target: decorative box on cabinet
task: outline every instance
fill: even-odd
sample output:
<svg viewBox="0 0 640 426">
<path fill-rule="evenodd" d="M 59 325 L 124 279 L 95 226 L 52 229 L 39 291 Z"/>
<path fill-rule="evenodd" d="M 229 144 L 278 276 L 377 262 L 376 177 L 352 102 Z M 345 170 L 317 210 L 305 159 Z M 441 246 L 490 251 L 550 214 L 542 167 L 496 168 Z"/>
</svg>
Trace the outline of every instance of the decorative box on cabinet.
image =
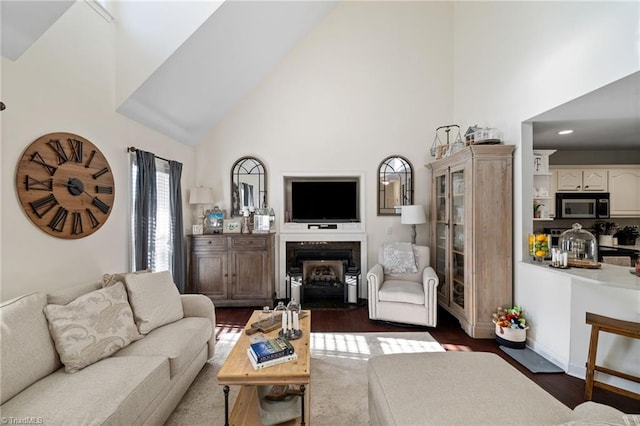
<svg viewBox="0 0 640 426">
<path fill-rule="evenodd" d="M 512 201 L 513 145 L 471 145 L 443 159 L 426 164 L 432 170 L 431 213 L 432 236 L 431 264 L 439 277 L 438 298 L 439 304 L 457 318 L 466 333 L 475 338 L 495 338 L 495 327 L 492 321 L 492 314 L 498 306 L 509 306 L 512 302 L 512 224 L 513 218 Z"/>
<path fill-rule="evenodd" d="M 191 235 L 191 241 L 190 282 L 189 291 L 193 293 L 199 293 L 210 297 L 216 306 L 253 306 L 260 307 L 272 304 L 275 292 L 274 263 L 274 234 L 209 234 L 207 235 Z"/>
</svg>

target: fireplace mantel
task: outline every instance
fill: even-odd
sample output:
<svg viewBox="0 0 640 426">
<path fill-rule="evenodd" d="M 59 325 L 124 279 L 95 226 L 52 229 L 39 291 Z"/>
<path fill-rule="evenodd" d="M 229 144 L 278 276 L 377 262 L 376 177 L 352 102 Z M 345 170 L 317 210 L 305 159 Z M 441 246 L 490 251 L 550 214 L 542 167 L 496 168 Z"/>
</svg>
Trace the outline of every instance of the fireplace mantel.
<svg viewBox="0 0 640 426">
<path fill-rule="evenodd" d="M 360 245 L 360 268 L 361 274 L 365 274 L 367 270 L 367 247 L 366 234 L 362 233 L 345 233 L 325 231 L 316 232 L 314 233 L 307 232 L 299 233 L 279 233 L 279 257 L 278 297 L 284 297 L 286 293 L 287 255 L 287 242 L 358 242 Z M 366 291 L 366 285 L 360 285 L 358 298 L 367 298 Z"/>
</svg>

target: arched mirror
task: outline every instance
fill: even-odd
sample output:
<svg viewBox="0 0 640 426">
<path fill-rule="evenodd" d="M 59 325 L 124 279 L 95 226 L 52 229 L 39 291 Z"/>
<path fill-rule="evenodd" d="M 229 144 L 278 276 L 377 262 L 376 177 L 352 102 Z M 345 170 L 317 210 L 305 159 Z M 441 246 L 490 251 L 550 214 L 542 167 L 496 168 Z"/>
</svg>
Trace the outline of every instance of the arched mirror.
<svg viewBox="0 0 640 426">
<path fill-rule="evenodd" d="M 378 195 L 377 199 L 378 205 L 378 215 L 401 215 L 400 206 L 413 204 L 413 168 L 408 160 L 400 156 L 389 156 L 382 161 L 378 170 Z"/>
<path fill-rule="evenodd" d="M 231 172 L 231 194 L 232 198 L 231 203 L 231 216 L 241 216 L 244 207 L 253 208 L 259 208 L 267 205 L 267 192 L 266 188 L 267 180 L 266 170 L 262 162 L 256 158 L 247 156 L 241 158 L 234 163 Z"/>
</svg>

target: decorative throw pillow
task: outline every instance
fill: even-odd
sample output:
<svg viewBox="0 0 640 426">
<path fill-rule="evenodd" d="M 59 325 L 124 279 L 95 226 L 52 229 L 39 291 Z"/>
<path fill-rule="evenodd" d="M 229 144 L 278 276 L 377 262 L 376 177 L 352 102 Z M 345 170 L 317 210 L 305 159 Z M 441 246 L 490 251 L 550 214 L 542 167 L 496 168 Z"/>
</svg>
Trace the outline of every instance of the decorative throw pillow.
<svg viewBox="0 0 640 426">
<path fill-rule="evenodd" d="M 119 283 L 112 286 L 91 292 L 79 297 L 66 305 L 49 304 L 43 309 L 49 323 L 49 329 L 58 353 L 67 373 L 73 373 L 100 360 L 109 356 L 118 350 L 143 337 L 139 334 L 133 319 L 132 311 L 127 299 L 127 294 L 123 284 Z"/>
<path fill-rule="evenodd" d="M 163 271 L 154 273 L 142 274 L 128 274 L 125 278 L 125 282 L 136 324 L 140 333 L 145 334 L 162 325 L 176 321 L 184 317 L 180 294 L 169 271 Z"/>
<path fill-rule="evenodd" d="M 103 274 L 102 287 L 107 287 L 113 285 L 117 283 L 125 283 L 125 277 L 131 274 L 138 274 L 149 273 L 152 271 L 149 269 L 144 269 L 146 270 L 141 270 L 129 273 Z"/>
<path fill-rule="evenodd" d="M 383 245 L 383 269 L 385 274 L 417 273 L 418 272 L 413 248 L 411 243 L 394 242 L 396 243 L 387 243 Z"/>
</svg>

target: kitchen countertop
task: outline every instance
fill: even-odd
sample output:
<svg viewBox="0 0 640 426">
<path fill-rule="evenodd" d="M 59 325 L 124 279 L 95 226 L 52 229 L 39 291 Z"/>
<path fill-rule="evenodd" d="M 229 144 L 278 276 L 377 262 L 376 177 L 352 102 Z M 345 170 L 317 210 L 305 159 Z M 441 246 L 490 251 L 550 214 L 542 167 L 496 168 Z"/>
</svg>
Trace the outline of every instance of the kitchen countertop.
<svg viewBox="0 0 640 426">
<path fill-rule="evenodd" d="M 640 245 L 636 244 L 637 245 L 622 245 L 612 246 L 602 245 L 599 247 L 603 247 L 615 249 L 625 249 L 639 251 L 640 253 Z"/>
<path fill-rule="evenodd" d="M 591 269 L 571 267 L 567 269 L 559 269 L 550 267 L 548 261 L 540 262 L 530 260 L 525 262 L 559 274 L 572 277 L 598 285 L 628 289 L 640 291 L 640 277 L 628 272 L 635 269 L 633 267 L 621 266 L 609 264 L 601 263 L 601 268 L 597 269 Z"/>
</svg>

